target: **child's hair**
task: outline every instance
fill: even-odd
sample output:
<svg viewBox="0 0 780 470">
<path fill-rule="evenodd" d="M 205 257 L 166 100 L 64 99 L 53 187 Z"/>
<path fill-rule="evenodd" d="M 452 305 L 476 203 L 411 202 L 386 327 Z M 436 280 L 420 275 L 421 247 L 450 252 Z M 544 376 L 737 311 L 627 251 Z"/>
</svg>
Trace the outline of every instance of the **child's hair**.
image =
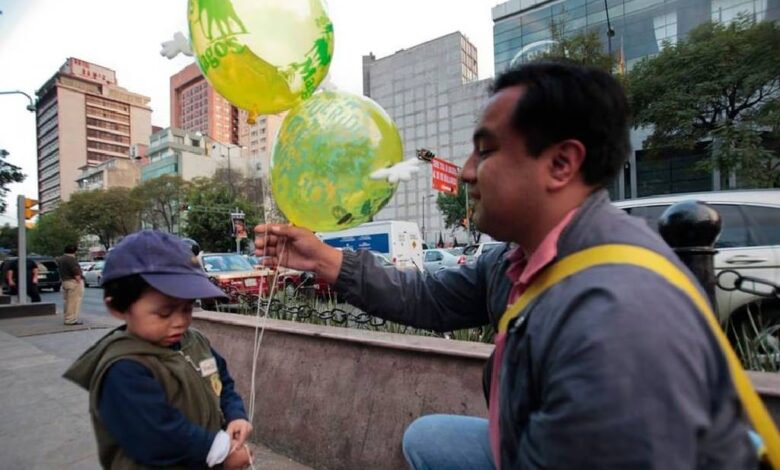
<svg viewBox="0 0 780 470">
<path fill-rule="evenodd" d="M 135 274 L 108 281 L 103 284 L 104 294 L 104 299 L 110 298 L 108 305 L 113 309 L 120 312 L 127 312 L 134 303 L 139 300 L 146 290 L 152 288 L 142 277 L 140 274 Z"/>
</svg>

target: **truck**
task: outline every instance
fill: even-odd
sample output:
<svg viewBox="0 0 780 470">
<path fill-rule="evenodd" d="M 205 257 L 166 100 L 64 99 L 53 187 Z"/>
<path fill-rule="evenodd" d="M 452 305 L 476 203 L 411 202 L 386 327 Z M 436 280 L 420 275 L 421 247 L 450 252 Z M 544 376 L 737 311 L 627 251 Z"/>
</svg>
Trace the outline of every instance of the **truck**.
<svg viewBox="0 0 780 470">
<path fill-rule="evenodd" d="M 418 226 L 415 222 L 401 221 L 378 221 L 363 224 L 353 228 L 335 232 L 321 232 L 316 235 L 325 243 L 336 248 L 354 250 L 369 250 L 383 255 L 398 268 L 415 268 L 419 270 L 423 270 L 423 244 L 421 234 Z"/>
</svg>

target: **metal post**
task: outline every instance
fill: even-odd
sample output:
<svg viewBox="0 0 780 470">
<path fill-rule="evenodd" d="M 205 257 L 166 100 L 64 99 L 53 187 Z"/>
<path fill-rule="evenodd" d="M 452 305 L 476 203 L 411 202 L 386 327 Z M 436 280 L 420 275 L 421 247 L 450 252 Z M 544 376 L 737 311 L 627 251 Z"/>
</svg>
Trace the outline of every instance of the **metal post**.
<svg viewBox="0 0 780 470">
<path fill-rule="evenodd" d="M 714 244 L 721 230 L 721 217 L 715 209 L 703 202 L 690 200 L 671 205 L 659 218 L 659 232 L 697 279 L 710 299 L 713 309 L 717 312 L 717 307 L 715 294 L 716 280 L 714 272 L 714 255 L 718 252 L 714 248 Z"/>
<path fill-rule="evenodd" d="M 19 195 L 17 200 L 18 218 L 18 258 L 17 262 L 18 280 L 17 284 L 18 294 L 18 304 L 27 304 L 27 270 L 26 259 L 27 255 L 26 250 L 26 236 L 25 213 L 25 196 Z"/>
<path fill-rule="evenodd" d="M 423 243 L 426 243 L 425 222 L 425 195 L 423 195 L 422 198 L 422 225 L 421 230 L 422 228 L 422 233 Z"/>
</svg>

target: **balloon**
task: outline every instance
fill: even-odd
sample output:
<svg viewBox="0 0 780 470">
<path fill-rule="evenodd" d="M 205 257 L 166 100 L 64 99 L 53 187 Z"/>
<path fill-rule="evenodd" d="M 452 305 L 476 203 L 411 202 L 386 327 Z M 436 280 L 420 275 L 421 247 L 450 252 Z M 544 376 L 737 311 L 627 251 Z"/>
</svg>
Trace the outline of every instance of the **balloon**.
<svg viewBox="0 0 780 470">
<path fill-rule="evenodd" d="M 302 100 L 311 96 L 328 73 L 334 47 L 333 26 L 322 0 L 189 0 L 188 20 L 192 46 L 203 74 L 219 94 L 235 105 L 249 111 L 251 122 L 257 114 L 274 114 L 289 109 Z"/>
<path fill-rule="evenodd" d="M 273 147 L 271 165 L 271 182 L 274 199 L 289 221 L 296 225 L 316 231 L 334 231 L 356 226 L 367 221 L 389 201 L 397 186 L 384 179 L 371 179 L 369 175 L 378 170 L 390 167 L 403 159 L 403 149 L 399 132 L 391 119 L 379 105 L 365 97 L 337 91 L 321 91 L 291 110 L 282 123 Z"/>
<path fill-rule="evenodd" d="M 557 45 L 557 41 L 553 40 L 541 40 L 526 45 L 518 52 L 514 56 L 509 65 L 510 69 L 523 65 L 534 60 L 543 54 L 549 53 L 552 51 L 553 47 Z"/>
</svg>

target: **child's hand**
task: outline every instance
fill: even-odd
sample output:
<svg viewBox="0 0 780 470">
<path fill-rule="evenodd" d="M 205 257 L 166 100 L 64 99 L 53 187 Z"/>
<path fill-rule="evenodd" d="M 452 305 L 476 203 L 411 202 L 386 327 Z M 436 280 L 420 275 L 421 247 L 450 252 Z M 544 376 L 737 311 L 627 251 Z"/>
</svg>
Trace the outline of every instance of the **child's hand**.
<svg viewBox="0 0 780 470">
<path fill-rule="evenodd" d="M 226 470 L 242 470 L 251 464 L 252 454 L 247 446 L 242 445 L 241 447 L 230 452 L 223 463 L 223 468 Z"/>
<path fill-rule="evenodd" d="M 231 440 L 231 453 L 244 446 L 245 443 L 253 429 L 251 424 L 247 420 L 241 419 L 232 420 L 227 426 L 226 431 Z"/>
</svg>

